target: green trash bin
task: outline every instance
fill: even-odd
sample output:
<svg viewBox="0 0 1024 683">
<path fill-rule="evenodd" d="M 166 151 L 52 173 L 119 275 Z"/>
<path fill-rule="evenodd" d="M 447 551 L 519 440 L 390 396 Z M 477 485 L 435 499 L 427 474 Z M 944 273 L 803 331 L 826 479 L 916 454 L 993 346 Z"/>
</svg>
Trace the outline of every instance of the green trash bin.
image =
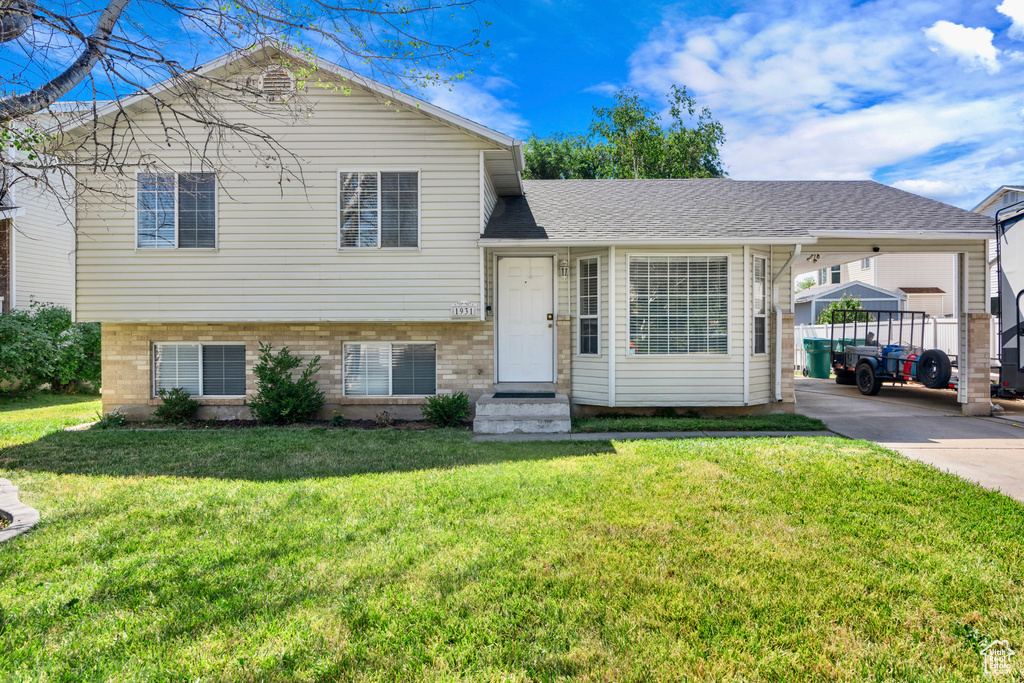
<svg viewBox="0 0 1024 683">
<path fill-rule="evenodd" d="M 803 342 L 807 357 L 806 370 L 807 368 L 807 376 L 813 378 L 827 379 L 830 377 L 831 367 L 830 359 L 831 351 L 831 339 L 827 338 L 805 338 Z"/>
</svg>

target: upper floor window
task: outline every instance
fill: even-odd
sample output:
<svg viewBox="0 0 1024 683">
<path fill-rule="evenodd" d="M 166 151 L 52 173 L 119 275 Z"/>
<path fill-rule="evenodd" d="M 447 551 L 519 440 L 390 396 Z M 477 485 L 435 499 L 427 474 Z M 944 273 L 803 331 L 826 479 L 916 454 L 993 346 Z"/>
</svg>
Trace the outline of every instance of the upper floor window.
<svg viewBox="0 0 1024 683">
<path fill-rule="evenodd" d="M 216 173 L 140 173 L 137 177 L 136 201 L 137 205 L 137 247 L 141 249 L 160 248 L 216 248 Z"/>
<path fill-rule="evenodd" d="M 862 259 L 862 263 L 861 265 L 862 269 L 867 270 L 865 269 L 870 269 L 872 264 L 872 260 L 869 256 L 869 258 L 866 258 Z"/>
<path fill-rule="evenodd" d="M 841 266 L 837 265 L 838 266 L 832 266 L 829 271 L 829 284 L 837 284 L 841 283 Z"/>
<path fill-rule="evenodd" d="M 417 248 L 419 244 L 419 174 L 415 171 L 402 172 L 341 172 L 340 177 L 340 248 Z"/>
</svg>

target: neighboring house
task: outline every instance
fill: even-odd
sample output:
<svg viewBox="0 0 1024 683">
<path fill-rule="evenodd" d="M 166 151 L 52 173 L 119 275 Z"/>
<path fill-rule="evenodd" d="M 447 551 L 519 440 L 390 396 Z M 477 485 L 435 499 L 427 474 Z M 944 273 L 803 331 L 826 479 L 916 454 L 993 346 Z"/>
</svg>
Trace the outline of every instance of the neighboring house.
<svg viewBox="0 0 1024 683">
<path fill-rule="evenodd" d="M 971 210 L 994 219 L 998 211 L 1003 208 L 1024 201 L 1024 183 L 1015 185 L 1003 185 L 993 192 Z M 992 311 L 995 315 L 998 311 L 998 277 L 996 269 L 997 248 L 995 239 L 989 241 L 990 283 L 990 294 L 992 302 Z"/>
<path fill-rule="evenodd" d="M 894 292 L 860 282 L 847 282 L 849 283 L 816 285 L 796 293 L 794 301 L 795 324 L 800 325 L 815 324 L 820 313 L 833 303 L 847 296 L 859 299 L 864 308 L 888 311 L 906 310 L 907 294 Z"/>
<path fill-rule="evenodd" d="M 77 303 L 79 320 L 103 322 L 103 406 L 141 417 L 154 410 L 158 388 L 183 386 L 199 398 L 205 416 L 247 416 L 244 401 L 256 391 L 252 368 L 261 342 L 321 356 L 320 384 L 328 397 L 324 415 L 371 416 L 384 407 L 399 417 L 416 417 L 426 396 L 465 390 L 492 422 L 485 430 L 565 428 L 569 402 L 577 413 L 670 406 L 745 412 L 794 410 L 792 278 L 796 262 L 842 263 L 874 253 L 959 252 L 966 283 L 961 401 L 966 412 L 989 412 L 986 301 L 978 275 L 984 272 L 986 218 L 872 182 L 744 182 L 725 179 L 664 180 L 522 181 L 522 142 L 324 62 L 316 62 L 321 80 L 341 82 L 352 90 L 308 88 L 302 98 L 314 109 L 297 127 L 283 117 L 263 120 L 237 101 L 229 116 L 287 139 L 290 151 L 303 160 L 304 186 L 280 185 L 275 171 L 239 161 L 245 176 L 228 169 L 195 168 L 174 144 L 139 151 L 159 155 L 162 166 L 139 168 L 135 200 L 114 204 L 103 194 L 83 195 L 75 208 L 79 233 Z M 201 69 L 224 80 L 273 73 L 275 82 L 288 81 L 273 46 L 220 59 Z M 165 140 L 150 100 L 140 96 L 123 105 L 140 142 Z M 493 392 L 556 392 L 556 398 L 493 399 Z M 95 124 L 108 140 L 115 112 L 107 107 Z M 96 187 L 116 180 L 83 171 L 80 180 Z M 538 420 L 498 424 L 512 413 Z M 540 423 L 556 412 L 559 425 Z"/>
<path fill-rule="evenodd" d="M 74 310 L 75 254 L 75 235 L 72 215 L 65 213 L 65 207 L 49 193 L 28 183 L 23 179 L 6 192 L 0 192 L 0 310 L 5 313 L 13 308 L 27 308 L 34 302 L 54 303 Z"/>
<path fill-rule="evenodd" d="M 957 269 L 956 254 L 887 254 L 866 257 L 847 263 L 832 266 L 818 270 L 814 275 L 819 286 L 859 282 L 893 292 L 898 292 L 906 297 L 905 310 L 923 311 L 934 317 L 950 317 L 956 314 L 956 285 Z"/>
</svg>

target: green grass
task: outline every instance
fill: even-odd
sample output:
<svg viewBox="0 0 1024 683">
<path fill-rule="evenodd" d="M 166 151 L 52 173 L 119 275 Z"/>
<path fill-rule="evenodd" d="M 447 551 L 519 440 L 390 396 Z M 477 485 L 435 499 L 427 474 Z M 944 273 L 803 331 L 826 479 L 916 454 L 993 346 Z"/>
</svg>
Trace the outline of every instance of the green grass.
<svg viewBox="0 0 1024 683">
<path fill-rule="evenodd" d="M 711 418 L 699 417 L 610 416 L 606 417 L 576 418 L 572 419 L 572 431 L 577 432 L 621 432 L 702 431 L 813 431 L 826 430 L 827 426 L 820 420 L 796 414 L 776 414 L 772 415 Z"/>
<path fill-rule="evenodd" d="M 908 681 L 982 680 L 979 644 L 986 634 L 1008 638 L 1017 651 L 1024 640 L 1024 557 L 1020 542 L 1024 505 L 866 443 L 823 438 L 564 442 L 474 443 L 461 431 L 412 432 L 261 428 L 241 431 L 61 431 L 0 453 L 0 475 L 16 481 L 26 502 L 43 513 L 39 528 L 0 547 L 0 668 L 4 680 L 91 681 L 549 680 Z"/>
<path fill-rule="evenodd" d="M 24 398 L 0 397 L 0 449 L 16 444 L 29 442 L 68 426 L 90 422 L 96 419 L 102 403 L 97 396 L 85 396 L 37 393 Z"/>
</svg>

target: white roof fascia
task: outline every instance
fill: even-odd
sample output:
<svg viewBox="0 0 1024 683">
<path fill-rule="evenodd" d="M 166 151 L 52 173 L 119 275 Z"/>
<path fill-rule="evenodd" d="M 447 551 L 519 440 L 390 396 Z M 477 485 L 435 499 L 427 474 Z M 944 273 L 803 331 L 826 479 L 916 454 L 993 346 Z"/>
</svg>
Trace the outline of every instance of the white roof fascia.
<svg viewBox="0 0 1024 683">
<path fill-rule="evenodd" d="M 894 297 L 903 300 L 907 298 L 906 294 L 886 289 L 859 281 L 854 280 L 849 282 L 832 285 L 823 288 L 812 295 L 803 299 L 799 299 L 799 292 L 794 299 L 794 303 L 804 303 L 817 300 L 824 296 L 835 293 L 851 286 L 860 286 L 878 293 Z"/>
<path fill-rule="evenodd" d="M 963 231 L 904 231 L 890 230 L 868 231 L 816 230 L 809 230 L 810 234 L 817 238 L 887 240 L 885 239 L 906 240 L 933 240 L 938 238 L 946 240 L 965 241 L 989 239 L 993 238 L 994 228 L 993 231 L 985 230 Z"/>
<path fill-rule="evenodd" d="M 1002 185 L 984 199 L 972 209 L 972 212 L 978 213 L 982 213 L 985 208 L 995 199 L 1005 191 L 1009 190 L 1016 191 L 1024 191 L 1024 186 L 1018 185 Z"/>
<path fill-rule="evenodd" d="M 734 238 L 712 239 L 703 237 L 699 238 L 667 239 L 564 239 L 479 238 L 478 242 L 481 247 L 503 247 L 507 246 L 532 247 L 568 246 L 573 247 L 628 246 L 648 247 L 657 246 L 687 246 L 700 245 L 704 246 L 757 244 L 762 245 L 778 245 L 815 244 L 817 239 L 804 237 L 778 238 Z"/>
</svg>

